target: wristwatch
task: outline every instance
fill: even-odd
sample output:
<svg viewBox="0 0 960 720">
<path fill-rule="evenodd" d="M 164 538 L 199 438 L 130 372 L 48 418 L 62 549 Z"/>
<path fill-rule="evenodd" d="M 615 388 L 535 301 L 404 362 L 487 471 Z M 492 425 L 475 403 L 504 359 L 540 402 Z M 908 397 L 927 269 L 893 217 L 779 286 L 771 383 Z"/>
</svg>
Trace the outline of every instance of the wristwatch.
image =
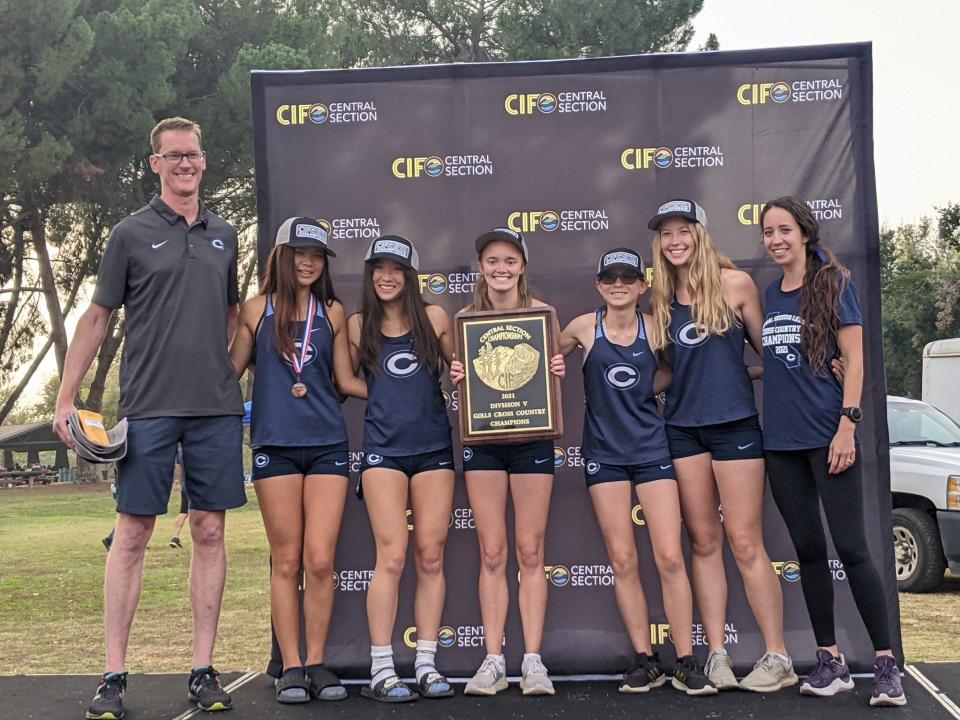
<svg viewBox="0 0 960 720">
<path fill-rule="evenodd" d="M 845 416 L 855 423 L 859 423 L 863 418 L 863 410 L 859 407 L 854 406 L 850 407 L 843 407 L 841 410 L 841 416 Z"/>
</svg>

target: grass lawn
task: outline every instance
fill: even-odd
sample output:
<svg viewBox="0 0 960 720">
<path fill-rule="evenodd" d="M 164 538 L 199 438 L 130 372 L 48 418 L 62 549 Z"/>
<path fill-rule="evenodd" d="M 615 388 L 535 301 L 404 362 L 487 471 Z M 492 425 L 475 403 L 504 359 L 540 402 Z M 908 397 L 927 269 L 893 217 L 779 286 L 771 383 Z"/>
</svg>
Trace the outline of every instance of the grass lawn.
<svg viewBox="0 0 960 720">
<path fill-rule="evenodd" d="M 91 487 L 71 486 L 0 490 L 0 666 L 6 674 L 97 673 L 102 662 L 102 588 L 105 551 L 99 540 L 112 528 L 113 506 L 107 483 Z M 169 515 L 158 519 L 156 533 L 146 556 L 144 590 L 130 640 L 130 671 L 135 672 L 180 672 L 191 663 L 191 622 L 186 590 L 190 555 L 189 532 L 183 532 L 183 550 L 167 547 L 180 498 L 174 492 Z M 222 670 L 264 669 L 269 655 L 269 607 L 267 546 L 255 494 L 248 489 L 249 504 L 227 515 L 228 576 L 215 661 Z M 923 595 L 901 595 L 901 615 L 906 657 L 911 662 L 960 661 L 956 629 L 960 624 L 960 578 L 949 576 L 937 592 Z"/>
</svg>

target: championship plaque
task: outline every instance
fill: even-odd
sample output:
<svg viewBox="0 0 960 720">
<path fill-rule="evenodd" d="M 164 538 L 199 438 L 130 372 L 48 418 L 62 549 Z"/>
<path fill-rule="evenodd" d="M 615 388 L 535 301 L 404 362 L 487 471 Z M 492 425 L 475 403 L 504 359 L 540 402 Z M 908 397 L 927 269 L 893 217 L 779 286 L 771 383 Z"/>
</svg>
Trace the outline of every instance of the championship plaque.
<svg viewBox="0 0 960 720">
<path fill-rule="evenodd" d="M 537 307 L 502 311 L 480 311 L 459 313 L 455 318 L 457 355 L 465 367 L 465 377 L 460 386 L 459 421 L 462 443 L 469 444 L 527 441 L 558 438 L 563 434 L 559 379 L 549 371 L 550 358 L 556 353 L 554 308 Z"/>
</svg>

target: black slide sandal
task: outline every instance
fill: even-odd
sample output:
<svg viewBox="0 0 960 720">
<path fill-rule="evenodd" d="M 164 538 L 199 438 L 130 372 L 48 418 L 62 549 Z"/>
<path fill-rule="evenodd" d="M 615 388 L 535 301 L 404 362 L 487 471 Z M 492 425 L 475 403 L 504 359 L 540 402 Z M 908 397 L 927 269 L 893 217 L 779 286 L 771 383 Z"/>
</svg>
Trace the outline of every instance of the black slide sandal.
<svg viewBox="0 0 960 720">
<path fill-rule="evenodd" d="M 368 685 L 364 685 L 361 689 L 361 696 L 370 699 L 386 703 L 402 703 L 411 702 L 417 700 L 419 696 L 394 674 L 378 682 L 372 689 Z M 406 691 L 407 695 L 392 696 L 387 693 L 395 689 L 402 689 Z"/>
<path fill-rule="evenodd" d="M 310 685 L 310 696 L 321 701 L 338 701 L 346 699 L 347 695 L 346 689 L 341 683 L 339 678 L 332 672 L 320 664 L 305 667 L 305 675 Z M 323 694 L 327 690 L 337 688 L 340 692 Z"/>
</svg>

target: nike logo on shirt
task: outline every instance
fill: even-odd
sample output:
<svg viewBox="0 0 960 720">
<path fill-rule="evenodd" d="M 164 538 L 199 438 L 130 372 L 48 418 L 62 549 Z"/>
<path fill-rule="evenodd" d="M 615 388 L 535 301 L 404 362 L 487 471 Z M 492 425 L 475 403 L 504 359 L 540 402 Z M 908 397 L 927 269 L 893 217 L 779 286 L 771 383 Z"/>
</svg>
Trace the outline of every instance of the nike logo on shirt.
<svg viewBox="0 0 960 720">
<path fill-rule="evenodd" d="M 640 352 L 635 352 L 631 355 L 633 355 L 633 357 L 638 357 L 644 354 L 645 352 L 646 351 L 642 351 Z"/>
<path fill-rule="evenodd" d="M 168 240 L 165 240 L 159 243 L 153 243 L 151 246 L 154 250 L 160 247 L 168 242 Z"/>
<path fill-rule="evenodd" d="M 744 450 L 750 447 L 754 444 L 755 441 L 744 445 L 739 445 L 738 443 L 738 450 Z"/>
</svg>

